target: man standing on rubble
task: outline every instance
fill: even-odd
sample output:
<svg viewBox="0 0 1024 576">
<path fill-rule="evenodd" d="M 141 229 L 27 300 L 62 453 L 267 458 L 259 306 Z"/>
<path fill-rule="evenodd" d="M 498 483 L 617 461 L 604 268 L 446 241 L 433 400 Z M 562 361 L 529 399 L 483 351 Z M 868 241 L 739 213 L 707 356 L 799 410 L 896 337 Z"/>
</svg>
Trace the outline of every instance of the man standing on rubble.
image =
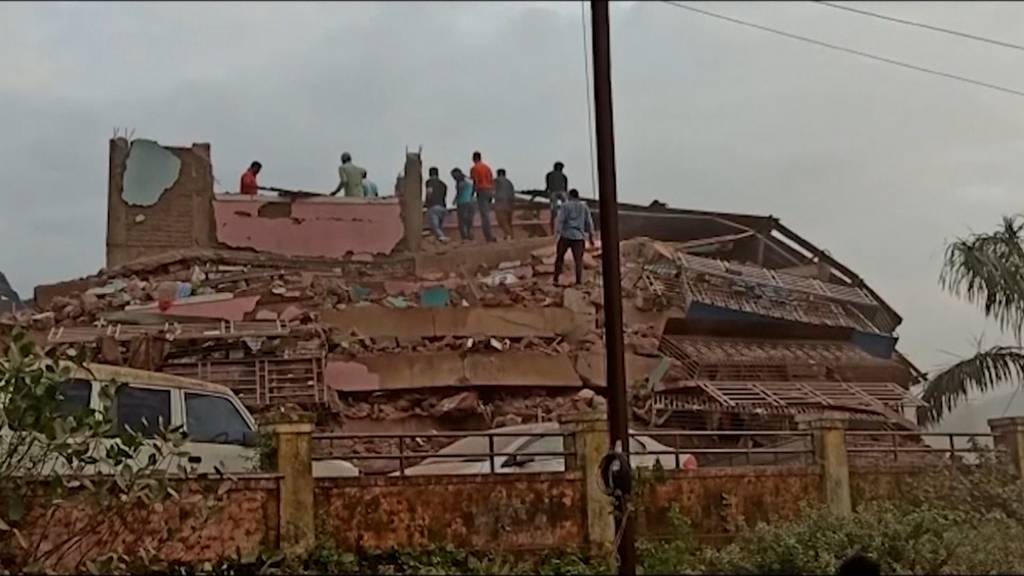
<svg viewBox="0 0 1024 576">
<path fill-rule="evenodd" d="M 513 183 L 507 178 L 505 169 L 499 168 L 497 171 L 497 176 L 495 180 L 495 212 L 498 223 L 507 239 L 513 239 L 513 231 L 512 226 L 515 191 Z"/>
<path fill-rule="evenodd" d="M 241 177 L 239 190 L 240 194 L 254 196 L 258 195 L 259 187 L 257 181 L 257 176 L 261 170 L 262 166 L 260 162 L 256 161 L 253 161 L 248 169 L 243 173 Z"/>
<path fill-rule="evenodd" d="M 431 167 L 429 170 L 429 177 L 425 184 L 426 193 L 425 204 L 427 212 L 427 217 L 430 228 L 437 240 L 443 243 L 449 241 L 442 229 L 444 220 L 447 213 L 446 203 L 447 187 L 445 183 L 439 178 L 439 171 L 437 167 Z"/>
<path fill-rule="evenodd" d="M 482 230 L 487 242 L 495 242 L 491 227 L 490 215 L 494 194 L 495 183 L 491 168 L 482 159 L 481 153 L 477 151 L 472 154 L 473 166 L 470 173 L 479 208 Z"/>
<path fill-rule="evenodd" d="M 582 284 L 584 245 L 585 237 L 593 247 L 594 242 L 593 237 L 594 227 L 589 207 L 579 199 L 579 192 L 575 189 L 568 191 L 568 201 L 558 210 L 558 216 L 555 222 L 555 232 L 557 237 L 556 256 L 554 267 L 554 282 L 556 286 L 560 286 L 560 278 L 564 263 L 564 257 L 567 250 L 572 250 L 575 268 L 575 277 L 576 285 Z"/>
<path fill-rule="evenodd" d="M 341 165 L 338 170 L 339 176 L 339 181 L 338 185 L 334 191 L 329 194 L 334 197 L 344 187 L 346 197 L 364 197 L 363 182 L 366 176 L 366 170 L 355 165 L 352 161 L 351 155 L 346 152 L 341 155 Z"/>
<path fill-rule="evenodd" d="M 548 195 L 550 204 L 550 223 L 552 234 L 555 234 L 555 225 L 557 216 L 560 208 L 566 201 L 566 192 L 568 188 L 567 176 L 563 173 L 564 165 L 561 161 L 554 162 L 553 170 L 546 174 L 546 191 Z"/>
<path fill-rule="evenodd" d="M 451 175 L 455 181 L 456 195 L 456 205 L 460 237 L 465 241 L 469 241 L 473 239 L 472 229 L 475 210 L 474 200 L 473 196 L 474 188 L 472 181 L 466 178 L 465 174 L 458 168 L 453 168 Z"/>
</svg>

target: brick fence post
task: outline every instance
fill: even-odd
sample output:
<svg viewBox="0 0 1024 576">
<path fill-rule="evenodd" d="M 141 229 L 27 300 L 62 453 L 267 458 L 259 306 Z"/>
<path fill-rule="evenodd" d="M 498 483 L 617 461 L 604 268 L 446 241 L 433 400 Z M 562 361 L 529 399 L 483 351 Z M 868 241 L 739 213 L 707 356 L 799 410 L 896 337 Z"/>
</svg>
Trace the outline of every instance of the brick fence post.
<svg viewBox="0 0 1024 576">
<path fill-rule="evenodd" d="M 582 472 L 584 493 L 586 530 L 586 543 L 591 552 L 599 554 L 612 553 L 614 549 L 615 532 L 612 502 L 610 497 L 603 492 L 600 476 L 600 462 L 609 449 L 609 431 L 606 417 L 603 413 L 594 411 L 578 413 L 562 419 L 562 429 L 566 434 L 566 451 L 574 454 L 566 457 L 566 470 L 578 470 Z"/>
<path fill-rule="evenodd" d="M 815 458 L 822 468 L 825 501 L 830 511 L 837 514 L 844 515 L 852 513 L 852 505 L 848 458 L 845 433 L 847 419 L 844 413 L 822 413 L 820 414 L 798 415 L 797 421 L 802 429 L 811 430 L 814 447 Z"/>
<path fill-rule="evenodd" d="M 1024 416 L 1015 416 L 991 419 L 987 421 L 995 442 L 996 447 L 1006 451 L 1011 468 L 1019 478 L 1024 479 Z"/>
<path fill-rule="evenodd" d="M 312 414 L 304 413 L 272 414 L 261 423 L 263 428 L 273 435 L 275 452 L 276 472 L 282 475 L 279 493 L 279 547 L 287 556 L 300 556 L 310 551 L 315 545 L 314 481 L 312 470 L 312 436 L 315 418 Z"/>
</svg>

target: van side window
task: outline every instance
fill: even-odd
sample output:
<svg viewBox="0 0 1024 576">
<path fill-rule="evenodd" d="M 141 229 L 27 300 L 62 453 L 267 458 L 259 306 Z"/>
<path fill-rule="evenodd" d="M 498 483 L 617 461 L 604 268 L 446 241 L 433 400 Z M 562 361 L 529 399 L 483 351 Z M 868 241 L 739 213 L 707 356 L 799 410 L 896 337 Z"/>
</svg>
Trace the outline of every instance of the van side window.
<svg viewBox="0 0 1024 576">
<path fill-rule="evenodd" d="M 84 411 L 89 408 L 92 388 L 92 381 L 81 379 L 72 379 L 60 383 L 60 390 L 62 397 L 57 408 L 58 413 L 62 416 L 75 416 L 79 415 Z"/>
<path fill-rule="evenodd" d="M 116 392 L 115 405 L 116 425 L 118 432 L 123 432 L 128 427 L 148 438 L 154 437 L 162 424 L 165 429 L 171 427 L 170 390 L 138 388 L 125 385 L 119 387 Z"/>
<path fill-rule="evenodd" d="M 206 442 L 222 444 L 243 444 L 245 440 L 245 433 L 250 431 L 250 427 L 233 404 L 226 398 L 217 396 L 189 392 L 185 394 L 186 424 L 189 440 L 196 442 Z"/>
</svg>

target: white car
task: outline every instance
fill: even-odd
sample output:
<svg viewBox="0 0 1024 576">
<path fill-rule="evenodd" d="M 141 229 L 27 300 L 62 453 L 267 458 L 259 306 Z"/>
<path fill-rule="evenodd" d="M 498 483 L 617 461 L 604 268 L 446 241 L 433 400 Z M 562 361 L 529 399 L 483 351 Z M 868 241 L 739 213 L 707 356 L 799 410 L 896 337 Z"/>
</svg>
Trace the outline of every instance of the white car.
<svg viewBox="0 0 1024 576">
<path fill-rule="evenodd" d="M 112 420 L 118 430 L 128 426 L 146 436 L 154 436 L 160 421 L 168 428 L 182 426 L 187 435 L 182 450 L 188 453 L 189 468 L 200 474 L 217 472 L 243 473 L 256 471 L 259 461 L 259 437 L 255 420 L 233 392 L 225 386 L 171 375 L 127 368 L 94 364 L 72 368 L 71 378 L 61 383 L 63 398 L 59 411 L 69 414 L 87 408 L 102 410 L 100 392 L 103 386 L 113 383 L 119 384 L 114 395 Z M 318 477 L 350 477 L 359 475 L 359 469 L 344 460 L 318 460 L 313 462 L 313 476 Z"/>
<path fill-rule="evenodd" d="M 560 428 L 558 423 L 551 422 L 507 427 L 481 432 L 482 436 L 467 437 L 457 441 L 416 465 L 404 470 L 406 476 L 438 475 L 486 474 L 491 472 L 491 460 L 488 455 L 489 449 L 488 433 L 517 434 L 513 436 L 495 436 L 493 442 L 494 452 L 501 454 L 493 456 L 494 472 L 501 473 L 565 472 L 565 457 L 557 454 L 565 451 L 563 436 L 542 436 L 538 434 L 557 434 Z M 652 437 L 630 433 L 630 460 L 635 468 L 653 468 L 657 462 L 665 469 L 677 469 L 676 456 L 673 449 L 657 442 Z M 697 469 L 697 462 L 692 454 L 678 454 L 678 469 Z M 394 476 L 402 475 L 400 471 L 390 474 Z"/>
</svg>

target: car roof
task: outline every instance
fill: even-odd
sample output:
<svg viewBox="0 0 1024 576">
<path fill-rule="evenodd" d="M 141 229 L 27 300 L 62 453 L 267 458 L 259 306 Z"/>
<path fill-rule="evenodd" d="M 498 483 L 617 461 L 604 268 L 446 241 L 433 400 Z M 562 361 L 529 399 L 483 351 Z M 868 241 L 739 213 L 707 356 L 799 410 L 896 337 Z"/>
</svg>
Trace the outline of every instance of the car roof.
<svg viewBox="0 0 1024 576">
<path fill-rule="evenodd" d="M 228 396 L 233 396 L 232 390 L 226 386 L 173 375 L 125 367 L 91 363 L 80 366 L 76 365 L 71 365 L 72 377 L 93 380 L 120 382 L 211 393 Z"/>
</svg>

